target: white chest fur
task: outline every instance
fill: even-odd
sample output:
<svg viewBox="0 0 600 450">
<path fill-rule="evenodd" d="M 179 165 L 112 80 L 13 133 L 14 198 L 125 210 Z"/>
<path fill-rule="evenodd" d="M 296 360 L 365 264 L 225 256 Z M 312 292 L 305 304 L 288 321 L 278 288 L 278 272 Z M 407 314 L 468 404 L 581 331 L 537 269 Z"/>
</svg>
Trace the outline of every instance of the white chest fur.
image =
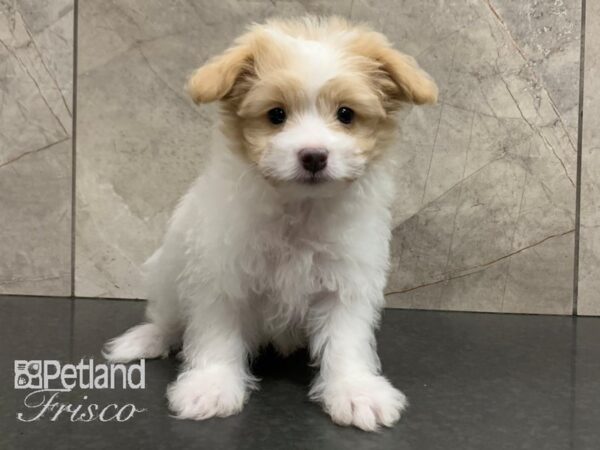
<svg viewBox="0 0 600 450">
<path fill-rule="evenodd" d="M 380 174 L 365 175 L 359 184 L 350 185 L 337 196 L 296 200 L 284 198 L 259 176 L 249 174 L 229 159 L 216 162 L 195 184 L 183 199 L 173 218 L 167 239 L 178 242 L 179 251 L 184 254 L 184 267 L 179 278 L 179 290 L 185 297 L 194 297 L 199 282 L 205 294 L 209 284 L 213 296 L 266 305 L 273 304 L 274 311 L 291 310 L 296 312 L 305 310 L 313 300 L 323 294 L 336 292 L 348 285 L 361 283 L 357 274 L 366 279 L 376 277 L 375 284 L 383 286 L 388 260 L 388 244 L 390 229 L 390 216 L 387 205 L 390 197 L 388 179 Z"/>
</svg>

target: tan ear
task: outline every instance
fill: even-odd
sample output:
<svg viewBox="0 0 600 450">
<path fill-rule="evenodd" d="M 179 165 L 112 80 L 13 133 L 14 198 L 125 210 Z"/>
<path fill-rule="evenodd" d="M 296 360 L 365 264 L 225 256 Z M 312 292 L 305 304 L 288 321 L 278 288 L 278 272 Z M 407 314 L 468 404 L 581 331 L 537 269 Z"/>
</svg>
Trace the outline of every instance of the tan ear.
<svg viewBox="0 0 600 450">
<path fill-rule="evenodd" d="M 437 101 L 438 89 L 432 78 L 423 70 L 419 67 L 415 59 L 392 48 L 390 44 L 384 36 L 379 33 L 371 31 L 367 31 L 359 35 L 352 47 L 355 52 L 378 63 L 378 70 L 383 72 L 388 79 L 383 88 L 387 95 L 396 100 L 418 104 L 432 104 Z"/>
<path fill-rule="evenodd" d="M 410 56 L 401 53 L 391 48 L 384 48 L 379 52 L 378 59 L 382 64 L 383 70 L 388 73 L 391 78 L 399 89 L 399 99 L 416 104 L 432 104 L 436 103 L 438 96 L 438 90 L 437 86 L 431 77 L 423 70 L 418 65 L 415 59 Z"/>
<path fill-rule="evenodd" d="M 230 48 L 220 55 L 215 57 L 210 60 L 203 66 L 196 70 L 189 80 L 187 86 L 187 90 L 196 103 L 207 103 L 222 99 L 231 91 L 239 77 L 244 71 L 251 68 L 252 62 L 252 55 L 251 46 L 246 42 L 240 39 Z"/>
</svg>

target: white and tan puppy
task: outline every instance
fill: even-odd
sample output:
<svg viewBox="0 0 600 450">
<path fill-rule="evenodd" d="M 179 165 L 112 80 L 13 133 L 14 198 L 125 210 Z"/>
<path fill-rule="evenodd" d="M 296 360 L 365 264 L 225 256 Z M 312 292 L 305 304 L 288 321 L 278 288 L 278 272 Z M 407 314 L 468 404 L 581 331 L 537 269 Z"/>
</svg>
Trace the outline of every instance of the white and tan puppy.
<svg viewBox="0 0 600 450">
<path fill-rule="evenodd" d="M 249 371 L 249 358 L 269 342 L 285 355 L 306 344 L 320 371 L 310 390 L 310 397 L 320 402 L 336 423 L 372 430 L 395 423 L 406 404 L 405 396 L 381 375 L 374 334 L 384 302 L 383 292 L 388 268 L 391 219 L 389 208 L 393 195 L 393 154 L 389 149 L 397 125 L 393 114 L 405 103 L 421 104 L 436 102 L 437 86 L 412 58 L 394 50 L 384 36 L 365 27 L 354 26 L 339 18 L 308 18 L 297 20 L 275 20 L 251 27 L 233 46 L 196 71 L 189 81 L 189 92 L 197 103 L 221 101 L 222 142 L 214 145 L 209 164 L 176 208 L 163 243 L 145 265 L 148 294 L 147 321 L 108 343 L 104 354 L 111 362 L 160 357 L 182 343 L 183 371 L 168 389 L 169 405 L 179 418 L 202 419 L 239 413 L 257 381 Z"/>
</svg>

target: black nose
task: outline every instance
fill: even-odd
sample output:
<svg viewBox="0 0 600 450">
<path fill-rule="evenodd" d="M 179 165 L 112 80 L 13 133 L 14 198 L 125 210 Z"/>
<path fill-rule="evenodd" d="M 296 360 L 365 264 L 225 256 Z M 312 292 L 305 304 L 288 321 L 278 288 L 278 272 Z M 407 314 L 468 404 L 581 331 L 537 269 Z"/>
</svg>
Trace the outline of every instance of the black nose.
<svg viewBox="0 0 600 450">
<path fill-rule="evenodd" d="M 322 170 L 326 167 L 327 163 L 327 151 L 323 149 L 306 148 L 299 151 L 299 157 L 300 161 L 304 169 L 314 174 Z"/>
</svg>

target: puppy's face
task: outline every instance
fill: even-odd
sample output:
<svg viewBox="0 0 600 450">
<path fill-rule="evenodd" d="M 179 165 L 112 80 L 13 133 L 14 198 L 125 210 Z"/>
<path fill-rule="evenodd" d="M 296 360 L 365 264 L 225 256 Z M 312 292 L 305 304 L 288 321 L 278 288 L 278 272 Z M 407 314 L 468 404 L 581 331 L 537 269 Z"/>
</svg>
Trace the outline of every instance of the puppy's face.
<svg viewBox="0 0 600 450">
<path fill-rule="evenodd" d="M 274 185 L 308 194 L 334 190 L 360 177 L 370 163 L 387 147 L 394 128 L 393 114 L 403 102 L 422 104 L 435 102 L 437 95 L 436 85 L 417 65 L 413 59 L 394 50 L 383 36 L 370 30 L 351 26 L 341 19 L 306 19 L 301 21 L 271 22 L 254 28 L 236 41 L 235 45 L 200 69 L 190 78 L 189 89 L 195 101 L 203 103 L 222 99 L 226 134 L 242 154 L 258 168 L 264 177 Z"/>
</svg>

